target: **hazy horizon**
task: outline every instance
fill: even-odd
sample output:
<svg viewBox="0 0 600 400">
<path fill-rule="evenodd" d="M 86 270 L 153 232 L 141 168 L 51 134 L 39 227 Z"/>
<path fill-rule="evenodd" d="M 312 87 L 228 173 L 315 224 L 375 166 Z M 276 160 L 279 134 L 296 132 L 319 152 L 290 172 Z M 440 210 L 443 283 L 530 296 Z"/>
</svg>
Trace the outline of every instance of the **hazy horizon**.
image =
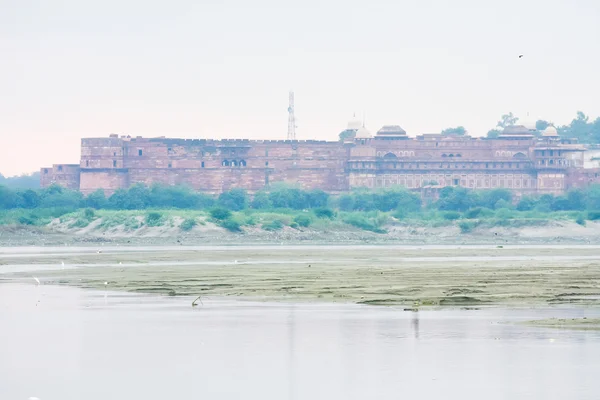
<svg viewBox="0 0 600 400">
<path fill-rule="evenodd" d="M 549 120 L 559 125 L 570 123 L 579 109 L 594 118 L 600 114 L 598 101 L 600 57 L 594 50 L 600 35 L 600 4 L 592 0 L 479 2 L 474 0 L 405 2 L 337 0 L 325 2 L 239 1 L 155 1 L 111 0 L 93 4 L 73 0 L 16 2 L 0 0 L 0 138 L 0 173 L 6 176 L 32 172 L 55 163 L 78 163 L 81 137 L 107 137 L 110 133 L 148 137 L 286 139 L 288 90 L 295 90 L 298 139 L 335 140 L 355 112 L 360 120 L 365 112 L 367 126 L 373 133 L 385 124 L 399 124 L 412 136 L 462 125 L 474 136 L 486 135 L 504 113 L 511 112 L 521 118 Z"/>
</svg>

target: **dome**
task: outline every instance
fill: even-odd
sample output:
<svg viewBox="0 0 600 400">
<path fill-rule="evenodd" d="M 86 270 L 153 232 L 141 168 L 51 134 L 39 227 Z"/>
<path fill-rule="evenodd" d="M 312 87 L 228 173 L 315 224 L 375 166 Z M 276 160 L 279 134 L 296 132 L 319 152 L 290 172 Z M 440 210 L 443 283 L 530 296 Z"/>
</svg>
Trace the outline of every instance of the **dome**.
<svg viewBox="0 0 600 400">
<path fill-rule="evenodd" d="M 372 138 L 372 134 L 371 133 L 368 129 L 363 126 L 361 126 L 357 131 L 355 137 L 355 138 L 359 139 L 363 139 Z"/>
<path fill-rule="evenodd" d="M 354 116 L 348 123 L 347 128 L 347 130 L 359 130 L 362 126 L 362 122 Z"/>
<path fill-rule="evenodd" d="M 555 137 L 559 136 L 557 130 L 554 126 L 550 125 L 543 131 L 542 136 L 547 137 Z"/>
<path fill-rule="evenodd" d="M 377 133 L 378 136 L 406 136 L 406 131 L 403 129 L 398 125 L 386 125 L 381 128 Z"/>
<path fill-rule="evenodd" d="M 503 135 L 512 135 L 510 136 L 519 135 L 528 135 L 530 134 L 530 130 L 525 126 L 521 125 L 516 125 L 514 126 L 508 126 L 503 129 L 502 134 Z"/>
</svg>

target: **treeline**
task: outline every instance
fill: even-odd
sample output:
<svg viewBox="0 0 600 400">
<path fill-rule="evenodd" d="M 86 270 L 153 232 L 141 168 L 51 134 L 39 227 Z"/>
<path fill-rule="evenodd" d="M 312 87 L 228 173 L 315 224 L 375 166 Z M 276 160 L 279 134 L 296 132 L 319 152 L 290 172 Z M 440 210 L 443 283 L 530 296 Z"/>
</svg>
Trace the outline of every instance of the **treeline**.
<svg viewBox="0 0 600 400">
<path fill-rule="evenodd" d="M 199 210 L 212 208 L 218 206 L 234 211 L 238 211 L 249 208 L 260 209 L 270 209 L 274 208 L 298 210 L 325 207 L 330 200 L 330 195 L 321 190 L 304 190 L 283 185 L 275 185 L 268 191 L 260 191 L 251 198 L 244 189 L 235 189 L 222 193 L 217 197 L 202 193 L 183 186 L 175 186 L 153 185 L 149 187 L 139 184 L 126 189 L 117 190 L 110 197 L 106 197 L 103 191 L 97 191 L 86 196 L 77 191 L 66 189 L 57 185 L 37 190 L 29 189 L 25 190 L 15 189 L 0 185 L 0 209 L 18 209 L 53 208 L 78 209 L 82 208 L 124 210 L 162 209 L 166 208 Z"/>
<path fill-rule="evenodd" d="M 464 212 L 474 209 L 513 209 L 519 211 L 537 211 L 541 212 L 566 211 L 600 210 L 600 186 L 590 186 L 589 188 L 572 190 L 561 196 L 547 194 L 540 196 L 524 196 L 517 201 L 512 192 L 506 189 L 498 189 L 474 191 L 459 187 L 447 187 L 442 189 L 438 200 L 424 204 L 418 194 L 403 187 L 397 187 L 375 190 L 360 189 L 337 196 L 332 196 L 321 190 L 305 190 L 284 185 L 274 185 L 268 190 L 257 192 L 253 197 L 241 189 L 233 189 L 217 196 L 213 196 L 180 186 L 153 185 L 149 187 L 138 185 L 115 191 L 108 199 L 101 190 L 84 197 L 80 192 L 66 189 L 57 185 L 42 189 L 13 189 L 0 185 L 0 209 L 25 209 L 50 208 L 73 210 L 84 208 L 122 210 L 166 209 L 182 209 L 203 210 L 218 207 L 233 211 L 249 209 L 265 210 L 272 209 L 286 209 L 297 210 L 330 208 L 346 212 L 355 211 L 396 211 L 395 215 L 406 215 L 426 209 L 431 210 Z"/>
<path fill-rule="evenodd" d="M 19 175 L 21 176 L 6 177 L 0 174 L 0 185 L 1 185 L 16 189 L 38 189 L 40 186 L 40 175 L 39 171 L 34 173 L 30 174 Z"/>
</svg>

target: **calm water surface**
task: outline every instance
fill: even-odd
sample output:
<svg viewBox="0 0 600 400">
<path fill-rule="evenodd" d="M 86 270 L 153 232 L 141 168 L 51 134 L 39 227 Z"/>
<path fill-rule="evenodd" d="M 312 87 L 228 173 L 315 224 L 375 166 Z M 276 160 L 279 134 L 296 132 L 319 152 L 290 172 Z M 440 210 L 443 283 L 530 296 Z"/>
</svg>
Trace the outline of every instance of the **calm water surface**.
<svg viewBox="0 0 600 400">
<path fill-rule="evenodd" d="M 405 312 L 400 309 L 351 305 L 261 303 L 207 298 L 202 307 L 191 308 L 191 299 L 144 296 L 60 287 L 2 283 L 0 287 L 0 400 L 25 400 L 33 396 L 46 400 L 173 399 L 453 399 L 600 399 L 600 333 L 531 328 L 509 323 L 518 320 L 551 317 L 599 317 L 600 310 L 569 308 L 508 310 L 500 309 Z"/>
</svg>

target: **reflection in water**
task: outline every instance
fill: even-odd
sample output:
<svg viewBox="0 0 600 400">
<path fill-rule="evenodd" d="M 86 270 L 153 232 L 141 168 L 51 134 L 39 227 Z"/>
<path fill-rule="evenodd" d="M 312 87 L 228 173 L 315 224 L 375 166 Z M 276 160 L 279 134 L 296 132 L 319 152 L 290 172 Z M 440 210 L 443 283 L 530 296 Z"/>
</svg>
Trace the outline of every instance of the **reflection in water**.
<svg viewBox="0 0 600 400">
<path fill-rule="evenodd" d="M 289 308 L 288 324 L 289 352 L 288 375 L 289 385 L 289 389 L 288 398 L 291 400 L 295 399 L 294 392 L 295 394 L 294 384 L 295 366 L 294 362 L 295 346 L 295 316 L 294 312 L 295 306 L 291 305 Z"/>
<path fill-rule="evenodd" d="M 412 312 L 412 324 L 414 335 L 414 336 L 417 340 L 419 337 L 419 312 L 420 311 L 416 310 Z"/>
<path fill-rule="evenodd" d="M 329 304 L 292 304 L 243 302 L 213 299 L 203 307 L 191 308 L 189 298 L 144 296 L 108 292 L 92 291 L 42 285 L 45 295 L 38 298 L 38 288 L 32 285 L 0 284 L 0 399 L 25 399 L 34 395 L 44 400 L 167 399 L 201 398 L 214 399 L 393 399 L 409 397 L 427 399 L 600 399 L 600 386 L 596 385 L 598 360 L 600 356 L 600 333 L 541 329 L 514 324 L 509 322 L 537 318 L 582 316 L 599 317 L 600 310 L 568 308 L 507 310 L 498 309 L 403 312 L 401 308 Z"/>
</svg>

